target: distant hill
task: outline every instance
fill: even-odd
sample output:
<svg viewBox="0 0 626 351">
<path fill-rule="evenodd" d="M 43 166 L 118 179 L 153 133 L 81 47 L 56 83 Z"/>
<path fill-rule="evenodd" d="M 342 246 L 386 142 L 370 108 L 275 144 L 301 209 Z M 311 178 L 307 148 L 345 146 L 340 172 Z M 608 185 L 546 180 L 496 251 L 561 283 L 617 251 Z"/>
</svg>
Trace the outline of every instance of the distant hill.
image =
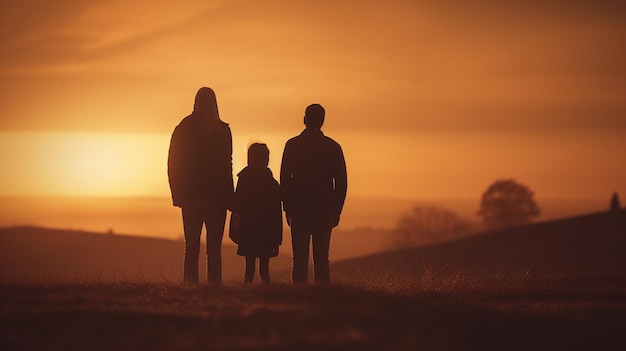
<svg viewBox="0 0 626 351">
<path fill-rule="evenodd" d="M 12 280 L 23 281 L 27 280 L 92 279 L 115 280 L 167 280 L 174 281 L 182 279 L 182 270 L 184 250 L 184 242 L 180 241 L 114 234 L 101 234 L 91 232 L 30 227 L 13 227 L 0 229 L 0 280 Z M 225 237 L 222 249 L 224 279 L 243 280 L 244 258 L 235 254 L 236 246 L 226 243 L 229 239 Z M 291 256 L 282 254 L 271 260 L 271 270 L 287 270 L 291 264 Z M 200 261 L 201 281 L 206 281 L 205 245 L 201 245 L 201 257 Z"/>
<path fill-rule="evenodd" d="M 409 248 L 336 261 L 332 265 L 333 274 L 352 276 L 364 275 L 373 278 L 392 275 L 412 278 L 422 274 L 425 266 L 431 267 L 433 272 L 464 270 L 471 273 L 510 272 L 529 271 L 536 274 L 546 273 L 570 276 L 589 275 L 626 275 L 626 209 L 616 212 L 604 212 L 545 222 L 498 231 L 484 233 L 450 242 L 430 246 Z M 0 229 L 0 280 L 51 280 L 66 279 L 141 280 L 165 280 L 176 281 L 181 279 L 184 245 L 182 241 L 113 234 L 24 226 Z M 343 233 L 338 232 L 331 244 L 331 258 L 334 244 L 336 250 L 347 251 L 351 245 L 355 252 L 372 252 L 385 235 L 384 231 L 362 229 Z M 222 249 L 225 280 L 243 280 L 244 259 L 235 254 L 236 247 L 225 238 Z M 286 233 L 280 256 L 271 260 L 273 279 L 280 282 L 288 279 L 291 262 L 289 237 Z M 201 278 L 205 278 L 206 270 L 204 258 L 201 254 Z"/>
<path fill-rule="evenodd" d="M 410 248 L 335 262 L 332 266 L 332 271 L 336 274 L 351 276 L 380 276 L 387 275 L 414 277 L 424 272 L 424 266 L 430 266 L 433 272 L 445 273 L 455 270 L 465 270 L 472 273 L 513 272 L 529 271 L 535 274 L 557 274 L 563 276 L 573 276 L 590 275 L 595 276 L 626 275 L 626 210 L 597 213 L 517 227 L 499 231 L 488 232 L 450 242 L 430 246 Z"/>
</svg>

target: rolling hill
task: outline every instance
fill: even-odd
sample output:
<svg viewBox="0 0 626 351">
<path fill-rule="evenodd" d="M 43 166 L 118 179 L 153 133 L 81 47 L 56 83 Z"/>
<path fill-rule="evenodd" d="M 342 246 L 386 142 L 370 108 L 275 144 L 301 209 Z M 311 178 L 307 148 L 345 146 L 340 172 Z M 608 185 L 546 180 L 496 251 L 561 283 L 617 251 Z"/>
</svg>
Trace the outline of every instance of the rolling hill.
<svg viewBox="0 0 626 351">
<path fill-rule="evenodd" d="M 333 274 L 374 280 L 382 276 L 393 276 L 413 279 L 428 269 L 432 272 L 444 274 L 461 270 L 476 274 L 504 272 L 514 273 L 555 274 L 562 276 L 626 276 L 626 209 L 614 212 L 603 212 L 539 223 L 499 231 L 487 232 L 454 241 L 430 246 L 416 247 L 335 261 L 332 265 Z M 9 281 L 90 279 L 99 280 L 159 280 L 178 281 L 182 275 L 183 241 L 35 227 L 12 227 L 0 229 L 0 280 Z M 235 254 L 235 247 L 225 240 L 223 247 L 224 279 L 238 281 L 243 278 L 244 260 Z M 280 256 L 271 260 L 272 278 L 277 281 L 288 280 L 291 263 L 290 244 L 286 236 Z M 371 238 L 350 232 L 350 241 Z M 205 276 L 204 260 L 201 255 L 201 277 Z M 345 238 L 337 238 L 337 245 Z"/>
<path fill-rule="evenodd" d="M 332 266 L 333 273 L 349 277 L 356 276 L 364 278 L 386 276 L 417 277 L 427 269 L 431 272 L 445 274 L 460 270 L 478 274 L 504 272 L 512 273 L 527 272 L 534 274 L 553 274 L 561 276 L 626 276 L 626 210 L 596 213 L 484 233 L 450 242 L 430 246 L 410 248 L 335 262 Z"/>
<path fill-rule="evenodd" d="M 12 227 L 0 229 L 0 280 L 16 281 L 89 279 L 98 280 L 161 280 L 176 281 L 182 279 L 182 268 L 184 249 L 183 241 L 113 234 L 102 234 L 90 232 L 32 227 Z M 235 254 L 236 246 L 225 243 L 222 248 L 223 264 L 223 275 L 225 280 L 234 279 L 238 281 L 243 279 L 244 259 Z M 271 260 L 271 268 L 286 270 L 291 266 L 291 256 L 282 254 Z M 201 281 L 206 281 L 206 264 L 202 254 L 204 247 L 203 243 L 201 247 L 200 272 Z"/>
</svg>

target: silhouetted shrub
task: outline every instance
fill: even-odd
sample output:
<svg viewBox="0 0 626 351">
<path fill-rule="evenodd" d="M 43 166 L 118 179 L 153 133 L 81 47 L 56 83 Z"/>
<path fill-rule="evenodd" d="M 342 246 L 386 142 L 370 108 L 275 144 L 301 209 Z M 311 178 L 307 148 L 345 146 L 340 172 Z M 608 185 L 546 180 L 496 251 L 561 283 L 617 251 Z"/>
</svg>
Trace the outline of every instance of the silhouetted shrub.
<svg viewBox="0 0 626 351">
<path fill-rule="evenodd" d="M 532 217 L 536 217 L 540 215 L 540 210 L 534 199 L 534 193 L 526 186 L 517 182 L 512 179 L 496 180 L 483 194 L 478 214 L 482 219 L 483 223 L 487 229 L 499 229 L 529 223 Z"/>
<path fill-rule="evenodd" d="M 415 206 L 408 212 L 403 214 L 399 219 L 395 228 L 392 232 L 392 247 L 400 247 L 426 245 L 445 241 L 461 237 L 470 234 L 475 230 L 474 225 L 468 221 L 462 218 L 453 211 L 437 206 Z"/>
</svg>

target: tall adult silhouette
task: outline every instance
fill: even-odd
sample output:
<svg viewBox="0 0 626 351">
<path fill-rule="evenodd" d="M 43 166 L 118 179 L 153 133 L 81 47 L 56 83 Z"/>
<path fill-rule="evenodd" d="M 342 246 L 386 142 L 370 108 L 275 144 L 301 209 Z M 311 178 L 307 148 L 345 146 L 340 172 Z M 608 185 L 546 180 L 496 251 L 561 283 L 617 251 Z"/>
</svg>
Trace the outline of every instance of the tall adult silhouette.
<svg viewBox="0 0 626 351">
<path fill-rule="evenodd" d="M 324 135 L 321 129 L 325 118 L 325 110 L 320 104 L 311 104 L 305 110 L 304 123 L 306 127 L 301 134 L 287 141 L 284 149 L 280 174 L 281 188 L 283 192 L 283 207 L 291 231 L 293 251 L 293 262 L 292 279 L 295 284 L 306 283 L 308 279 L 309 246 L 313 242 L 314 282 L 322 284 L 330 284 L 329 250 L 332 229 L 338 226 L 347 191 L 347 177 L 345 160 L 341 146 L 334 140 Z"/>
<path fill-rule="evenodd" d="M 181 121 L 174 130 L 171 139 L 168 160 L 168 176 L 174 206 L 181 206 L 185 241 L 184 270 L 184 278 L 186 282 L 199 283 L 198 265 L 202 228 L 206 226 L 207 280 L 213 283 L 221 283 L 222 277 L 221 247 L 228 203 L 233 193 L 232 160 L 232 135 L 229 125 L 220 119 L 215 93 L 211 88 L 202 87 L 197 92 L 192 113 Z"/>
</svg>

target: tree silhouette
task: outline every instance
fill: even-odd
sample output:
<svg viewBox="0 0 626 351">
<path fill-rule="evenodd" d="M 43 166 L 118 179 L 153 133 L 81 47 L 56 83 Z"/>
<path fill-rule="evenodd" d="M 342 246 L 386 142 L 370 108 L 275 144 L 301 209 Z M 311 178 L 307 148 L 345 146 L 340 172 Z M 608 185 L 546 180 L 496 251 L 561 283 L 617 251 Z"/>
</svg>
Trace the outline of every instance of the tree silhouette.
<svg viewBox="0 0 626 351">
<path fill-rule="evenodd" d="M 532 217 L 536 217 L 540 215 L 540 210 L 534 199 L 534 193 L 526 186 L 517 182 L 513 179 L 502 179 L 494 181 L 483 194 L 478 214 L 482 219 L 484 226 L 489 229 L 497 229 L 529 223 Z"/>
<path fill-rule="evenodd" d="M 617 192 L 615 192 L 612 196 L 610 203 L 610 210 L 613 211 L 619 211 L 621 207 L 619 199 Z"/>
<path fill-rule="evenodd" d="M 391 245 L 394 247 L 401 247 L 431 244 L 453 239 L 470 234 L 474 230 L 474 226 L 468 221 L 462 218 L 452 211 L 438 206 L 414 206 L 409 212 L 405 213 L 400 217 L 392 234 L 393 241 Z"/>
</svg>

